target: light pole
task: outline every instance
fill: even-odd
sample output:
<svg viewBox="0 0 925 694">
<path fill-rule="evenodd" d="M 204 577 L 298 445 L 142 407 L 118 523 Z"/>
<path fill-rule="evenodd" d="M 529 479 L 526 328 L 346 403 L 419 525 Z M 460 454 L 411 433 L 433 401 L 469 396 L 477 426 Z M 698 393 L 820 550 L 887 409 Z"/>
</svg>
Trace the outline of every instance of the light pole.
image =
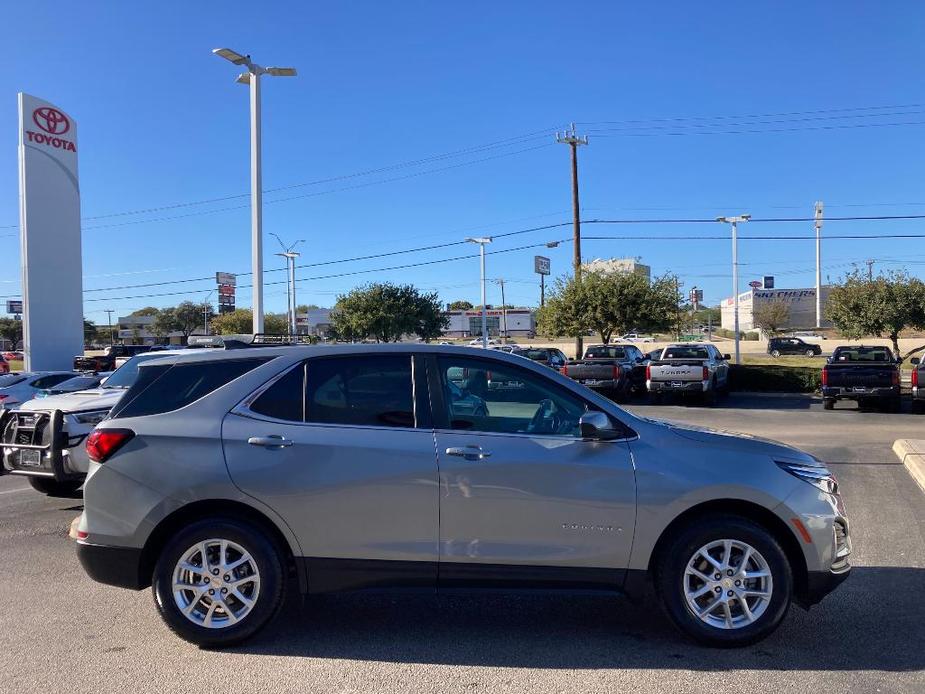
<svg viewBox="0 0 925 694">
<path fill-rule="evenodd" d="M 747 222 L 750 218 L 750 213 L 737 216 L 729 216 L 717 217 L 716 220 L 718 222 L 731 224 L 732 232 L 732 250 L 733 284 L 734 322 L 735 344 L 735 365 L 740 364 L 739 310 L 738 273 L 737 248 L 737 224 Z"/>
<path fill-rule="evenodd" d="M 502 328 L 503 332 L 502 343 L 507 344 L 508 329 L 507 327 L 506 308 L 504 286 L 505 279 L 501 278 L 496 278 L 495 282 L 500 285 L 502 304 Z"/>
<path fill-rule="evenodd" d="M 114 341 L 112 329 L 111 316 L 114 310 L 108 309 L 104 311 L 107 313 L 108 322 L 110 337 L 110 345 L 112 346 L 114 343 Z"/>
<path fill-rule="evenodd" d="M 207 295 L 203 302 L 202 308 L 203 310 L 203 321 L 204 335 L 209 336 L 208 317 L 211 312 L 211 308 L 210 299 L 215 290 L 211 290 Z"/>
<path fill-rule="evenodd" d="M 280 237 L 276 233 L 271 232 L 283 249 L 283 252 L 274 255 L 286 258 L 288 268 L 287 287 L 287 297 L 290 335 L 297 335 L 296 287 L 295 282 L 295 259 L 300 257 L 300 253 L 295 252 L 294 249 L 297 245 L 304 242 L 304 239 L 300 239 L 288 247 L 284 243 Z"/>
<path fill-rule="evenodd" d="M 823 223 L 824 207 L 823 202 L 819 201 L 815 202 L 814 219 L 816 249 L 816 273 L 815 277 L 816 291 L 816 327 L 821 329 L 822 317 L 821 288 L 821 232 Z"/>
<path fill-rule="evenodd" d="M 492 237 L 466 237 L 466 241 L 478 244 L 480 248 L 480 267 L 481 303 L 481 321 L 482 343 L 483 349 L 487 349 L 488 345 L 487 313 L 486 302 L 486 281 L 485 258 L 485 245 L 492 242 Z"/>
<path fill-rule="evenodd" d="M 260 76 L 265 75 L 291 77 L 297 74 L 295 68 L 263 67 L 252 62 L 249 55 L 243 55 L 227 48 L 213 49 L 213 53 L 239 66 L 243 66 L 247 69 L 237 77 L 236 82 L 250 86 L 251 164 L 251 194 L 253 302 L 253 333 L 262 333 L 264 329 L 262 249 L 262 186 L 261 151 Z"/>
</svg>

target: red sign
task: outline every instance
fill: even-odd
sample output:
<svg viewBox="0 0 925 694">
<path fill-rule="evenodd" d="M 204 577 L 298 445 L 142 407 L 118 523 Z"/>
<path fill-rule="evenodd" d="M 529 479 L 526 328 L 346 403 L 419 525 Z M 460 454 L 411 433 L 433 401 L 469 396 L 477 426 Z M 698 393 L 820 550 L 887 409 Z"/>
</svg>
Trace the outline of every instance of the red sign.
<svg viewBox="0 0 925 694">
<path fill-rule="evenodd" d="M 762 286 L 762 282 L 758 281 L 751 281 L 750 283 L 749 281 L 749 286 L 753 288 L 761 288 Z"/>
</svg>

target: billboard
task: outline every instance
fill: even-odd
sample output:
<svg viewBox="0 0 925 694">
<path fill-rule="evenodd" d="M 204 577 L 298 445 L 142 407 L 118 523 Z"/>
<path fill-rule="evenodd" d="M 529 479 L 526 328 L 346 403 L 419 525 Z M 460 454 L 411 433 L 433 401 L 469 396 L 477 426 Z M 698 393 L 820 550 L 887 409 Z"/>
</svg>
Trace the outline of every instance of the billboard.
<svg viewBox="0 0 925 694">
<path fill-rule="evenodd" d="M 550 260 L 548 257 L 539 256 L 535 256 L 535 273 L 543 275 L 551 275 L 550 267 L 551 269 Z"/>
<path fill-rule="evenodd" d="M 71 369 L 74 355 L 83 350 L 82 269 L 77 124 L 73 117 L 51 103 L 24 93 L 18 93 L 19 133 L 18 148 L 23 317 L 23 336 L 26 370 Z"/>
<path fill-rule="evenodd" d="M 6 305 L 6 312 L 10 314 L 21 314 L 23 311 L 23 304 L 22 300 L 7 300 Z"/>
<path fill-rule="evenodd" d="M 236 277 L 235 273 L 220 272 L 216 272 L 216 280 L 218 287 L 218 296 L 219 314 L 232 313 L 235 309 Z"/>
</svg>

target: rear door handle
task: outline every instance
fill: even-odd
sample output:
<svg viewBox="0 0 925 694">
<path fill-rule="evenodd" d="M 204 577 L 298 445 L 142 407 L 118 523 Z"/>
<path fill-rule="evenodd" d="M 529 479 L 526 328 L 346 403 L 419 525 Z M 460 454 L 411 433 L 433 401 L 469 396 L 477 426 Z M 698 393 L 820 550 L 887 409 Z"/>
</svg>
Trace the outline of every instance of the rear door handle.
<svg viewBox="0 0 925 694">
<path fill-rule="evenodd" d="M 247 443 L 251 445 L 264 447 L 267 448 L 281 448 L 288 447 L 293 445 L 293 441 L 286 438 L 280 435 L 270 435 L 268 436 L 256 436 L 248 438 Z"/>
<path fill-rule="evenodd" d="M 453 456 L 462 457 L 468 460 L 482 460 L 491 456 L 491 452 L 485 451 L 478 446 L 473 445 L 462 447 L 450 447 L 445 450 L 446 455 Z"/>
</svg>

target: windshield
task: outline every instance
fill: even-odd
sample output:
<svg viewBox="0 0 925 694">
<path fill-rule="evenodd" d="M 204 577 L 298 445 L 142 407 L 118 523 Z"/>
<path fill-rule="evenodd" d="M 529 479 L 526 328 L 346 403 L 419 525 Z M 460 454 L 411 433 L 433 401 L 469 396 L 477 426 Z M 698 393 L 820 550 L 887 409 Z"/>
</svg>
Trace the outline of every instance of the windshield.
<svg viewBox="0 0 925 694">
<path fill-rule="evenodd" d="M 0 375 L 0 388 L 2 388 L 14 385 L 26 379 L 24 375 L 18 374 L 6 374 L 4 375 Z"/>
<path fill-rule="evenodd" d="M 589 359 L 600 359 L 604 358 L 615 359 L 626 359 L 626 354 L 625 349 L 621 347 L 598 346 L 588 348 L 585 357 Z"/>
<path fill-rule="evenodd" d="M 544 349 L 525 349 L 523 350 L 517 350 L 520 355 L 532 360 L 541 361 L 549 359 L 549 351 Z"/>
<path fill-rule="evenodd" d="M 99 384 L 100 378 L 95 376 L 78 376 L 66 380 L 52 387 L 50 390 L 61 391 L 76 391 L 94 388 Z"/>
<path fill-rule="evenodd" d="M 709 359 L 706 349 L 697 347 L 679 346 L 673 346 L 665 349 L 662 359 Z"/>
<path fill-rule="evenodd" d="M 154 352 L 134 356 L 113 372 L 102 387 L 105 389 L 126 389 L 132 386 L 137 378 L 139 366 L 142 362 L 153 359 L 163 358 L 165 354 Z"/>
<path fill-rule="evenodd" d="M 871 348 L 838 348 L 834 354 L 834 360 L 840 362 L 892 362 L 892 354 L 886 347 L 873 347 Z"/>
</svg>

